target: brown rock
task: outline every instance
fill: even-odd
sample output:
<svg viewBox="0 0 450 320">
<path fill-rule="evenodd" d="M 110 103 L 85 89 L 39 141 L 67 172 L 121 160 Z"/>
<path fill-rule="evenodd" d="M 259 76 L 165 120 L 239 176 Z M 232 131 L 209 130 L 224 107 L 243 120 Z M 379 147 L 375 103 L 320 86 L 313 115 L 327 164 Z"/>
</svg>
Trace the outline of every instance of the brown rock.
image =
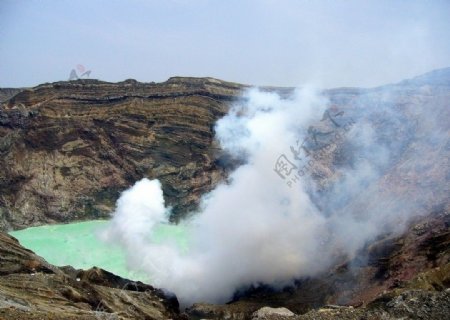
<svg viewBox="0 0 450 320">
<path fill-rule="evenodd" d="M 52 266 L 29 250 L 25 249 L 12 237 L 0 232 L 0 318 L 25 320 L 38 319 L 126 319 L 182 319 L 176 297 L 147 285 L 121 278 L 101 269 L 96 268 L 86 271 L 77 270 Z"/>
</svg>

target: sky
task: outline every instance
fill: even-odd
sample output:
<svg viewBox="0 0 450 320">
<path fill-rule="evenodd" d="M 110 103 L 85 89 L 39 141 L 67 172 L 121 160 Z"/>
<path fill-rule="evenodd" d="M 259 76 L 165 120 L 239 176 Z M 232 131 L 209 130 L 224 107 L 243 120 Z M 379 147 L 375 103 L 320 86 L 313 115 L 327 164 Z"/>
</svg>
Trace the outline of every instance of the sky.
<svg viewBox="0 0 450 320">
<path fill-rule="evenodd" d="M 0 87 L 24 87 L 68 79 L 72 68 L 80 75 L 83 70 L 91 70 L 90 78 L 114 82 L 132 78 L 144 82 L 162 82 L 173 76 L 215 77 L 223 80 L 256 85 L 295 86 L 314 84 L 325 88 L 347 86 L 370 87 L 395 82 L 436 69 L 450 66 L 450 1 L 403 1 L 393 0 L 362 1 L 226 0 L 169 0 L 161 1 L 117 0 L 61 1 L 37 0 L 0 0 Z"/>
</svg>

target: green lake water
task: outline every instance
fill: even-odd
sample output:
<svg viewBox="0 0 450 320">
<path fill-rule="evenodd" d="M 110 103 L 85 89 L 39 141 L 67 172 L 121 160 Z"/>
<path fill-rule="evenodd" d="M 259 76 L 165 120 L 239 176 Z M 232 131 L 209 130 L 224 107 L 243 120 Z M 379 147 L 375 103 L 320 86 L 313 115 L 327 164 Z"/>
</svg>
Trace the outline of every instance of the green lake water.
<svg viewBox="0 0 450 320">
<path fill-rule="evenodd" d="M 136 280 L 147 281 L 151 280 L 147 275 L 139 274 L 128 270 L 126 263 L 125 254 L 119 246 L 104 243 L 98 239 L 97 234 L 100 230 L 106 226 L 108 222 L 99 220 L 59 225 L 49 225 L 37 227 L 33 227 L 18 231 L 10 232 L 11 235 L 18 239 L 23 246 L 33 251 L 44 258 L 50 263 L 59 266 L 71 265 L 75 268 L 86 269 L 96 266 L 114 273 L 125 278 Z M 169 239 L 175 242 L 183 251 L 187 249 L 187 238 L 185 230 L 182 227 L 174 225 L 161 225 L 155 231 L 151 238 L 156 243 Z"/>
</svg>

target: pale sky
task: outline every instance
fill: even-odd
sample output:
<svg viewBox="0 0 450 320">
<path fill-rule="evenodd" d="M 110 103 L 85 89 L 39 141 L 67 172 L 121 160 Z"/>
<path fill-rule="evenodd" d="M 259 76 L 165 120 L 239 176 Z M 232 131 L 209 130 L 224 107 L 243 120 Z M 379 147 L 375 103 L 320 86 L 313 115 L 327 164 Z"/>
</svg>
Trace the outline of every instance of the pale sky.
<svg viewBox="0 0 450 320">
<path fill-rule="evenodd" d="M 79 64 L 92 71 L 91 78 L 115 82 L 133 78 L 143 82 L 164 81 L 173 76 L 208 76 L 230 81 L 258 85 L 296 86 L 311 83 L 325 87 L 354 86 L 374 86 L 397 81 L 439 68 L 450 66 L 450 1 L 386 1 L 378 0 L 370 1 L 218 0 L 167 0 L 163 1 L 113 0 L 96 1 L 0 0 L 0 87 L 21 87 L 68 79 L 71 70 Z"/>
</svg>

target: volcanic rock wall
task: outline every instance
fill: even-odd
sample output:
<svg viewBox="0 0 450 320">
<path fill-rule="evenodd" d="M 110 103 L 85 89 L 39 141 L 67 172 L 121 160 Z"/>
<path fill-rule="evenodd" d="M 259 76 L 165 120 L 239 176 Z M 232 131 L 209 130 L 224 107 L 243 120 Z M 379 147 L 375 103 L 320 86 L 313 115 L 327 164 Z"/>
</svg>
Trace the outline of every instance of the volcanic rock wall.
<svg viewBox="0 0 450 320">
<path fill-rule="evenodd" d="M 23 91 L 1 105 L 0 116 L 0 229 L 19 228 L 48 223 L 105 217 L 111 212 L 120 192 L 143 177 L 158 178 L 162 182 L 167 203 L 173 206 L 173 219 L 195 208 L 200 196 L 214 187 L 224 174 L 220 151 L 212 138 L 214 122 L 226 112 L 229 104 L 239 96 L 243 86 L 208 78 L 171 78 L 167 82 L 158 84 L 145 84 L 130 80 L 115 84 L 92 80 L 82 80 L 46 84 Z"/>
</svg>

